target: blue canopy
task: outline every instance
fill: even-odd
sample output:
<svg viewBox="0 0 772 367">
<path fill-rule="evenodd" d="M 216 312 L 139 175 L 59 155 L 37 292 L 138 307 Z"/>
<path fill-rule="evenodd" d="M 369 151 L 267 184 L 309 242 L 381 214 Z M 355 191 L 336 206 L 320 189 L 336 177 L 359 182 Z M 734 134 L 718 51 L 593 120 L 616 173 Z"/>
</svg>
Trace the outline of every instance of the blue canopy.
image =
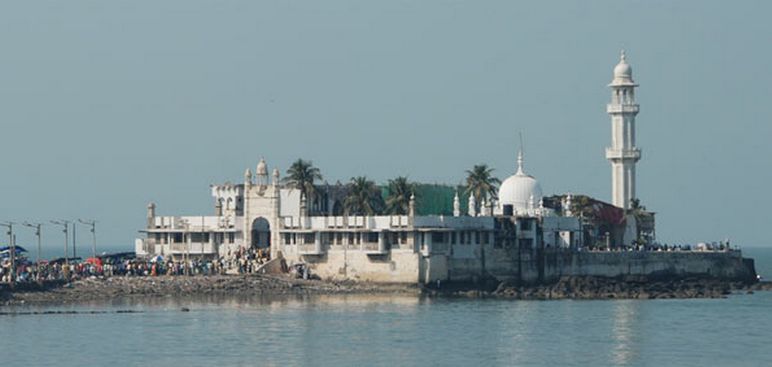
<svg viewBox="0 0 772 367">
<path fill-rule="evenodd" d="M 15 246 L 15 251 L 16 253 L 27 252 L 27 250 L 20 246 Z M 4 247 L 0 247 L 0 252 L 6 252 L 6 251 L 10 252 L 10 246 L 2 246 Z"/>
</svg>

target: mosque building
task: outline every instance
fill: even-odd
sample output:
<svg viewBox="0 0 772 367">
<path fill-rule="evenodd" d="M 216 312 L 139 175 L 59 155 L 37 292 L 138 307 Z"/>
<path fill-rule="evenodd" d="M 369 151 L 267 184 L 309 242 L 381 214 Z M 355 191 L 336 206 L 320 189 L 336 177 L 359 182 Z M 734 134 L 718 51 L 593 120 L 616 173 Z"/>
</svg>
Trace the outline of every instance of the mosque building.
<svg viewBox="0 0 772 367">
<path fill-rule="evenodd" d="M 140 256 L 160 255 L 171 259 L 228 257 L 249 248 L 261 250 L 273 259 L 281 258 L 289 264 L 304 263 L 322 278 L 363 280 L 387 282 L 427 282 L 437 280 L 473 279 L 484 273 L 523 277 L 523 261 L 538 264 L 537 258 L 548 251 L 580 252 L 598 246 L 644 245 L 653 242 L 654 227 L 653 214 L 634 206 L 636 165 L 642 154 L 635 144 L 635 118 L 640 107 L 635 103 L 632 70 L 623 53 L 613 72 L 611 103 L 606 106 L 612 122 L 612 142 L 605 155 L 611 164 L 612 190 L 610 204 L 587 196 L 567 194 L 545 197 L 537 179 L 526 173 L 523 150 L 518 151 L 515 172 L 501 182 L 497 198 L 485 198 L 476 204 L 474 196 L 459 197 L 457 188 L 447 187 L 447 201 L 453 211 L 428 213 L 419 209 L 415 196 L 411 197 L 407 215 L 346 216 L 341 208 L 348 189 L 341 185 L 319 185 L 315 197 L 308 201 L 298 190 L 282 183 L 279 170 L 275 167 L 270 174 L 266 161 L 261 158 L 254 171 L 246 170 L 243 183 L 211 185 L 215 215 L 185 216 L 159 216 L 153 203 L 148 205 L 146 236 L 135 241 L 136 253 Z M 533 271 L 534 276 L 543 276 L 545 271 Z"/>
</svg>

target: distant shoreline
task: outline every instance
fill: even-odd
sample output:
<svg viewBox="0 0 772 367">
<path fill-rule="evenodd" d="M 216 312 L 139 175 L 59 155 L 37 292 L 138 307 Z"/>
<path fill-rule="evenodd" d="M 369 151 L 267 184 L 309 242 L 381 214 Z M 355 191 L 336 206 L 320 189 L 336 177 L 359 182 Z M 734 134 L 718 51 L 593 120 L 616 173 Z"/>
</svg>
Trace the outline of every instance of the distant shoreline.
<svg viewBox="0 0 772 367">
<path fill-rule="evenodd" d="M 41 285 L 34 283 L 19 286 L 14 290 L 3 288 L 0 292 L 0 305 L 51 304 L 68 304 L 125 298 L 148 298 L 203 296 L 235 296 L 239 297 L 301 295 L 392 295 L 442 297 L 469 297 L 529 300 L 586 299 L 646 299 L 725 298 L 732 294 L 772 290 L 772 282 L 747 283 L 714 279 L 696 278 L 661 280 L 585 277 L 565 277 L 553 284 L 519 285 L 498 282 L 443 284 L 426 287 L 408 284 L 381 284 L 347 281 L 302 280 L 279 275 L 219 275 L 186 277 L 182 276 L 88 278 L 71 282 L 52 282 Z"/>
</svg>

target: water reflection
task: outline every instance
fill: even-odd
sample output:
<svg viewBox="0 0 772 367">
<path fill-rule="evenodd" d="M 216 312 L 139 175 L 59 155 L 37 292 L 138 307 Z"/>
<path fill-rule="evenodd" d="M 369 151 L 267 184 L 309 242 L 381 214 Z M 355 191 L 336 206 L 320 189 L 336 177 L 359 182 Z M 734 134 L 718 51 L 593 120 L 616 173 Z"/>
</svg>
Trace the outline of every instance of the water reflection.
<svg viewBox="0 0 772 367">
<path fill-rule="evenodd" d="M 63 310 L 74 309 L 83 311 L 92 310 L 114 310 L 118 309 L 135 310 L 169 310 L 185 308 L 192 310 L 222 309 L 245 310 L 255 309 L 270 310 L 304 307 L 315 307 L 324 308 L 345 305 L 351 308 L 347 311 L 366 312 L 369 307 L 385 303 L 403 306 L 415 306 L 421 304 L 429 304 L 433 301 L 430 298 L 400 295 L 367 295 L 357 294 L 355 295 L 209 295 L 172 296 L 154 297 L 127 297 L 104 300 L 88 300 L 75 303 L 63 303 L 16 305 L 5 307 L 5 311 L 44 310 Z"/>
<path fill-rule="evenodd" d="M 612 331 L 614 347 L 611 351 L 611 358 L 615 365 L 629 365 L 635 361 L 638 357 L 639 352 L 638 347 L 639 343 L 637 330 L 640 317 L 640 301 L 630 300 L 614 301 L 613 312 L 614 317 L 613 320 Z"/>
<path fill-rule="evenodd" d="M 76 311 L 132 309 L 145 312 L 134 314 L 95 314 L 0 316 L 0 340 L 6 341 L 0 366 L 53 365 L 93 365 L 95 356 L 119 356 L 121 365 L 264 365 L 268 366 L 307 365 L 333 366 L 474 365 L 600 366 L 617 365 L 730 365 L 740 364 L 772 366 L 772 353 L 766 353 L 764 331 L 772 329 L 772 321 L 767 312 L 772 301 L 772 292 L 761 292 L 744 298 L 731 296 L 728 300 L 620 301 L 559 301 L 551 302 L 469 299 L 426 299 L 408 296 L 360 295 L 336 296 L 138 298 L 64 306 Z M 733 313 L 739 306 L 743 308 L 742 314 Z M 180 312 L 181 307 L 190 308 L 191 312 Z"/>
</svg>

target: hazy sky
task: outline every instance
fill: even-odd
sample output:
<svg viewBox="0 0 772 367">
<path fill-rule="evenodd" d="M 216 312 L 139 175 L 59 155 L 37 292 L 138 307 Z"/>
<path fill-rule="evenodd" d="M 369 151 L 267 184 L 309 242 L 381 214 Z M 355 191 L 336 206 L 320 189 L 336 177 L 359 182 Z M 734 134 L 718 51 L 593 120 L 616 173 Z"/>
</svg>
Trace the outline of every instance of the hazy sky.
<svg viewBox="0 0 772 367">
<path fill-rule="evenodd" d="M 644 155 L 638 166 L 638 194 L 644 205 L 657 212 L 658 238 L 669 243 L 730 238 L 738 245 L 772 244 L 768 238 L 772 203 L 772 103 L 770 89 L 772 82 L 772 3 L 768 1 L 535 1 L 530 6 L 514 1 L 138 1 L 27 1 L 0 2 L 0 220 L 98 219 L 100 246 L 130 248 L 144 223 L 146 203 L 155 200 L 162 215 L 214 213 L 208 185 L 226 181 L 241 182 L 245 168 L 255 166 L 261 156 L 283 172 L 296 157 L 311 159 L 330 183 L 363 174 L 381 182 L 400 174 L 424 182 L 458 183 L 472 164 L 487 162 L 501 179 L 514 172 L 518 132 L 525 134 L 526 170 L 540 180 L 545 193 L 585 193 L 610 202 L 610 169 L 603 150 L 610 142 L 610 120 L 604 110 L 611 94 L 607 87 L 620 49 L 625 48 L 639 84 L 637 138 Z M 60 246 L 62 233 L 49 226 L 44 232 L 46 247 Z M 20 228 L 19 245 L 32 242 L 31 231 Z"/>
</svg>

